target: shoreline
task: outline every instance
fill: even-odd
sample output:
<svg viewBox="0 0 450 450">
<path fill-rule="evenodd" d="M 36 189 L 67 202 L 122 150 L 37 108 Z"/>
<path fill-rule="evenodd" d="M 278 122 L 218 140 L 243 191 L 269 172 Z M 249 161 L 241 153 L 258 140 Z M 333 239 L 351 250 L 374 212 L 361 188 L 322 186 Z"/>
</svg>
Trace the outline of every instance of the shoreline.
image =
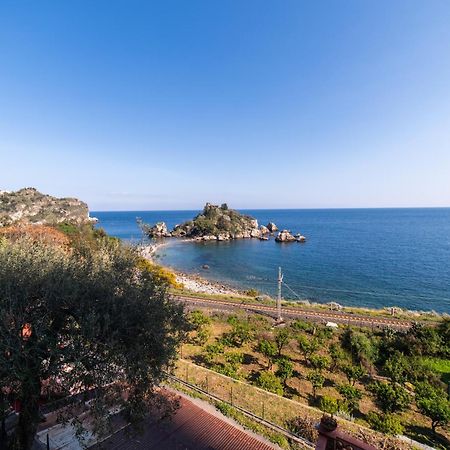
<svg viewBox="0 0 450 450">
<path fill-rule="evenodd" d="M 245 291 L 237 289 L 220 282 L 208 279 L 199 274 L 190 274 L 167 266 L 161 265 L 171 271 L 175 274 L 177 282 L 183 285 L 186 290 L 196 293 L 215 295 L 222 295 L 245 296 Z M 139 246 L 139 250 L 142 256 L 151 262 L 160 265 L 155 256 L 158 250 L 168 245 L 168 242 L 158 242 Z M 190 242 L 191 240 L 186 239 L 185 242 Z"/>
<path fill-rule="evenodd" d="M 155 256 L 158 250 L 170 243 L 167 242 L 158 242 L 140 246 L 141 255 L 153 263 L 158 264 L 166 268 L 175 274 L 177 282 L 183 285 L 184 289 L 193 294 L 199 294 L 215 296 L 232 296 L 236 297 L 249 298 L 245 291 L 257 288 L 238 289 L 221 282 L 207 279 L 206 277 L 198 273 L 193 274 L 184 272 L 169 266 L 165 266 L 161 264 L 156 260 Z M 349 306 L 335 301 L 331 301 L 323 303 L 316 302 L 306 299 L 287 299 L 283 298 L 282 302 L 293 304 L 331 310 L 335 309 L 349 312 L 356 311 L 360 313 L 384 315 L 391 315 L 392 308 L 396 311 L 393 317 L 407 316 L 419 319 L 428 318 L 445 318 L 450 316 L 446 313 L 438 313 L 434 311 L 412 310 L 403 309 L 396 306 L 385 306 L 378 308 L 373 308 L 361 306 Z M 260 297 L 275 302 L 275 299 L 260 292 L 256 297 Z M 185 239 L 185 243 L 193 240 Z M 340 305 L 336 309 L 335 305 Z"/>
</svg>

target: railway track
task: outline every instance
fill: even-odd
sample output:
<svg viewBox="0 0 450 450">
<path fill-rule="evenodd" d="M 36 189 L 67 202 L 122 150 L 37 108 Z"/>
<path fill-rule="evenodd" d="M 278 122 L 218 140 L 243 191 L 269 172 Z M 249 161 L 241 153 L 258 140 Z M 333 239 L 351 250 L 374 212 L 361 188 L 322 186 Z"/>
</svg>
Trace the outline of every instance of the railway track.
<svg viewBox="0 0 450 450">
<path fill-rule="evenodd" d="M 380 328 L 389 327 L 401 330 L 406 330 L 411 327 L 412 322 L 404 320 L 378 317 L 373 317 L 342 312 L 326 312 L 303 309 L 300 307 L 282 307 L 281 312 L 283 318 L 301 318 L 305 320 L 319 322 L 334 322 L 340 324 L 354 325 L 375 328 Z M 277 313 L 276 307 L 242 302 L 243 303 L 232 302 L 224 300 L 207 299 L 199 297 L 193 297 L 181 295 L 174 295 L 174 298 L 182 302 L 200 307 L 211 308 L 230 311 L 240 309 L 238 310 L 252 311 L 276 317 Z"/>
</svg>

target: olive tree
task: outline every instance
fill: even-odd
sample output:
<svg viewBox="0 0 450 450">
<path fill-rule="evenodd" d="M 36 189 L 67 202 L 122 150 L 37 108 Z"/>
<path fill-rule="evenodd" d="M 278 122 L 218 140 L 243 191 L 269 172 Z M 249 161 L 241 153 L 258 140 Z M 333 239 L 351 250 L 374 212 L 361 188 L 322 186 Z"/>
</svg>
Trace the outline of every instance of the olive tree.
<svg viewBox="0 0 450 450">
<path fill-rule="evenodd" d="M 107 410 L 113 405 L 131 422 L 138 420 L 146 413 L 147 402 L 152 396 L 155 388 L 175 359 L 179 343 L 184 339 L 186 327 L 183 308 L 168 297 L 166 285 L 155 279 L 151 272 L 137 268 L 138 255 L 131 249 L 127 249 L 117 242 L 105 240 L 98 249 L 86 248 L 69 249 L 24 240 L 0 243 L 0 391 L 11 400 L 20 401 L 21 407 L 17 428 L 11 445 L 23 449 L 31 448 L 39 419 L 39 402 L 44 389 L 64 395 L 85 391 L 95 392 L 91 413 L 97 431 L 103 430 L 109 417 Z M 76 418 L 76 407 L 65 409 L 65 419 Z"/>
</svg>

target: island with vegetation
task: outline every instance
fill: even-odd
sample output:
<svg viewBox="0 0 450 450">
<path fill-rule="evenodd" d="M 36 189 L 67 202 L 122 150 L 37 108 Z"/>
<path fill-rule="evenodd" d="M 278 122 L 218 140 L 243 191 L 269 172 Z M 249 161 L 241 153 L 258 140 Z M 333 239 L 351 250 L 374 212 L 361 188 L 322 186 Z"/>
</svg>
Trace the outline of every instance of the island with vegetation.
<svg viewBox="0 0 450 450">
<path fill-rule="evenodd" d="M 192 219 L 182 224 L 176 225 L 173 230 L 169 231 L 165 222 L 159 222 L 152 226 L 144 223 L 138 218 L 138 222 L 143 232 L 150 238 L 182 237 L 205 241 L 223 241 L 235 239 L 254 238 L 262 240 L 268 240 L 268 236 L 273 234 L 279 229 L 272 221 L 265 225 L 259 225 L 257 219 L 229 208 L 225 202 L 220 206 L 206 203 L 202 211 Z M 292 235 L 290 231 L 286 230 L 281 230 L 274 239 L 278 242 L 305 242 L 306 238 L 300 234 Z"/>
</svg>

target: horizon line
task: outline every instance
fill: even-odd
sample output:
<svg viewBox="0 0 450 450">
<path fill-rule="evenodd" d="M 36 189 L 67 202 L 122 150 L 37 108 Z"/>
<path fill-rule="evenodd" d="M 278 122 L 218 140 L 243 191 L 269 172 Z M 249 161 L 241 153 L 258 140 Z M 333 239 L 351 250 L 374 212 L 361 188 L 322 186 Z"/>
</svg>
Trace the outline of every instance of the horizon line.
<svg viewBox="0 0 450 450">
<path fill-rule="evenodd" d="M 403 210 L 412 209 L 450 209 L 450 206 L 382 206 L 378 207 L 300 207 L 278 208 L 251 208 L 247 207 L 237 208 L 228 208 L 233 210 L 267 211 L 280 210 L 278 211 L 295 210 L 384 210 L 405 209 Z M 90 213 L 117 212 L 172 212 L 176 211 L 183 212 L 200 211 L 204 208 L 196 208 L 188 209 L 185 208 L 181 209 L 110 209 L 112 210 L 101 209 L 89 210 Z"/>
</svg>

